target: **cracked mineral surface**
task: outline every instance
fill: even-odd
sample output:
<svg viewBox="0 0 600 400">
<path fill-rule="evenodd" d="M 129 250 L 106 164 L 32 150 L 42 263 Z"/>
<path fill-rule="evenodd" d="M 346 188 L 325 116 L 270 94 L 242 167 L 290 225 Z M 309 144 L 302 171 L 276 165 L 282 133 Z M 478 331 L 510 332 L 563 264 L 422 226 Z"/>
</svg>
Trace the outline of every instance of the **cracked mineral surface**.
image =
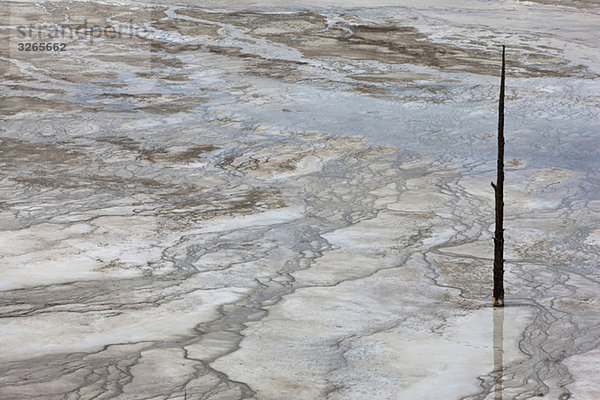
<svg viewBox="0 0 600 400">
<path fill-rule="evenodd" d="M 599 4 L 594 1 L 338 0 L 278 1 L 37 1 L 0 2 L 0 71 L 0 399 L 297 400 L 419 400 L 598 399 L 600 375 L 600 87 Z M 495 175 L 497 100 L 501 44 L 507 45 L 505 229 L 506 308 L 491 309 L 494 200 L 490 184 Z"/>
</svg>

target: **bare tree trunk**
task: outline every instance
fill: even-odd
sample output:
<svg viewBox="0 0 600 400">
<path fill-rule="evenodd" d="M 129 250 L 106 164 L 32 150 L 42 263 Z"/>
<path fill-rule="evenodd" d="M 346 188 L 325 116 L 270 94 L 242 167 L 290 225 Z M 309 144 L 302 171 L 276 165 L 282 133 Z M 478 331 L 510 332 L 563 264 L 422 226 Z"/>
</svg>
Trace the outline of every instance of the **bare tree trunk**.
<svg viewBox="0 0 600 400">
<path fill-rule="evenodd" d="M 498 136 L 497 182 L 496 184 L 492 183 L 495 193 L 495 233 L 494 242 L 495 246 L 494 253 L 494 268 L 493 272 L 494 278 L 493 301 L 493 305 L 499 307 L 504 307 L 504 286 L 503 282 L 504 268 L 503 250 L 504 250 L 503 224 L 504 206 L 503 198 L 504 176 L 504 103 L 505 81 L 505 46 L 502 46 L 502 64 L 499 103 Z"/>
</svg>

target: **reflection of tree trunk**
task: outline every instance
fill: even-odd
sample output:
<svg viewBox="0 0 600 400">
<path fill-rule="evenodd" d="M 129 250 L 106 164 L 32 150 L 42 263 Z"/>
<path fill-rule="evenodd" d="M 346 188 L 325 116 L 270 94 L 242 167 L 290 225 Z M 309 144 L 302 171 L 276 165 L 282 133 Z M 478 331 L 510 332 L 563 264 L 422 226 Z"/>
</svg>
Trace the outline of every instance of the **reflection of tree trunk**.
<svg viewBox="0 0 600 400">
<path fill-rule="evenodd" d="M 503 45 L 502 50 L 502 64 L 499 103 L 498 136 L 497 183 L 492 183 L 495 193 L 495 234 L 494 241 L 495 245 L 494 256 L 494 269 L 493 273 L 494 277 L 493 302 L 494 306 L 502 307 L 504 304 L 504 295 L 503 276 L 504 272 L 503 257 L 504 242 L 503 233 L 503 209 L 504 205 L 503 198 L 504 174 L 504 102 L 505 80 L 505 48 Z"/>
<path fill-rule="evenodd" d="M 504 308 L 495 308 L 493 311 L 493 347 L 494 369 L 493 376 L 495 380 L 494 396 L 494 400 L 502 400 L 502 394 L 503 386 L 502 382 L 503 370 L 503 335 L 504 313 Z"/>
</svg>

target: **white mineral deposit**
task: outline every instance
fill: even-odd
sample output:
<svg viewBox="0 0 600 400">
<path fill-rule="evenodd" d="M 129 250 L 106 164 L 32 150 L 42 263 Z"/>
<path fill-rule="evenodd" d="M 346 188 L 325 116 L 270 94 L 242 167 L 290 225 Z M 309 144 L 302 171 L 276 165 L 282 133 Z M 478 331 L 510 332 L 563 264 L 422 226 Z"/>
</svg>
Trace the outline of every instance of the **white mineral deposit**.
<svg viewBox="0 0 600 400">
<path fill-rule="evenodd" d="M 599 399 L 600 361 L 600 4 L 595 0 L 451 0 L 301 0 L 13 1 L 0 2 L 0 70 L 0 400 L 54 400 L 420 400 Z M 494 192 L 501 45 L 506 45 L 505 308 L 492 308 Z"/>
</svg>

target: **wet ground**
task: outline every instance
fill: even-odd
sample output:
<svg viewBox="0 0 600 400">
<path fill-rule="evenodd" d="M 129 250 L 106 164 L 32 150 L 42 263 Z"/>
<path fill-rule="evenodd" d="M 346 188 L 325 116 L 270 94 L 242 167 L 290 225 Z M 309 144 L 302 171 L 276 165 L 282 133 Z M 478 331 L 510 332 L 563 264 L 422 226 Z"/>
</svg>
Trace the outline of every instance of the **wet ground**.
<svg viewBox="0 0 600 400">
<path fill-rule="evenodd" d="M 600 15 L 595 2 L 449 2 L 415 1 L 362 3 L 326 1 L 299 4 L 270 2 L 137 3 L 131 2 L 2 2 L 0 62 L 3 73 L 0 136 L 0 399 L 528 399 L 598 399 L 600 294 L 599 94 L 600 52 L 594 38 Z M 507 44 L 506 309 L 491 309 L 493 202 L 499 62 L 499 45 Z"/>
</svg>

